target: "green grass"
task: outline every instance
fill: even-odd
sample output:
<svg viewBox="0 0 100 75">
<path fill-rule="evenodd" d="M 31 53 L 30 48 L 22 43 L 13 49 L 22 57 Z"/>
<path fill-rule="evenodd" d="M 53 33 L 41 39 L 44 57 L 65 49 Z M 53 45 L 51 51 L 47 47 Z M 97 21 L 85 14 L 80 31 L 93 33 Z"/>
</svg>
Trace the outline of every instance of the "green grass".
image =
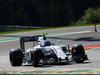
<svg viewBox="0 0 100 75">
<path fill-rule="evenodd" d="M 4 32 L 0 32 L 0 34 L 9 34 L 13 33 L 26 32 L 33 31 L 46 30 L 52 29 L 65 28 L 74 27 L 87 26 L 91 26 L 95 24 L 86 24 L 84 25 L 73 25 L 67 26 L 55 27 L 45 28 L 33 29 L 22 30 L 16 31 L 12 31 Z M 98 24 L 96 25 L 100 25 L 100 23 Z"/>
</svg>

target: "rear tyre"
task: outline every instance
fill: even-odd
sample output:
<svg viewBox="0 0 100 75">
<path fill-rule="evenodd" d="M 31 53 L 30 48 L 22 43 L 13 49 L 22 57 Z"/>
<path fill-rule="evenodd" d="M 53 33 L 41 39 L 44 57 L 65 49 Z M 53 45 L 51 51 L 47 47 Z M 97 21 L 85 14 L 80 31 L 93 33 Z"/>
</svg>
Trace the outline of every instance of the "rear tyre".
<svg viewBox="0 0 100 75">
<path fill-rule="evenodd" d="M 83 63 L 85 59 L 86 61 L 87 58 L 87 54 L 86 56 L 85 51 L 82 45 L 80 44 L 76 45 L 75 44 L 72 48 L 72 59 L 77 63 Z"/>
<path fill-rule="evenodd" d="M 23 55 L 21 50 L 19 49 L 12 49 L 9 54 L 9 56 L 10 62 L 12 66 L 21 66 L 22 64 L 23 59 L 22 61 L 23 58 Z"/>
<path fill-rule="evenodd" d="M 32 60 L 33 62 L 32 63 L 34 67 L 39 67 L 40 65 L 39 66 L 40 58 L 41 60 L 44 56 L 43 53 L 41 49 L 38 49 L 32 52 Z"/>
</svg>

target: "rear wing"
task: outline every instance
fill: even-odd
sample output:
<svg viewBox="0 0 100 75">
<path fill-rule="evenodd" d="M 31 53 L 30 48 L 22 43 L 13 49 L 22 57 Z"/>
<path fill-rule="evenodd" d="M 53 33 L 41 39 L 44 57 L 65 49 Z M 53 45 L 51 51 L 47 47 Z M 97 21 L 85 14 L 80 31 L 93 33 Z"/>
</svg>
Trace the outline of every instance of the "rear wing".
<svg viewBox="0 0 100 75">
<path fill-rule="evenodd" d="M 23 52 L 25 52 L 25 42 L 33 42 L 33 45 L 35 41 L 39 41 L 38 40 L 40 36 L 40 35 L 36 36 L 32 36 L 22 37 L 20 39 L 20 47 Z"/>
<path fill-rule="evenodd" d="M 21 37 L 20 40 L 20 47 L 23 52 L 25 52 L 25 42 L 33 42 L 33 44 L 34 46 L 34 42 L 37 41 L 38 41 L 39 37 L 44 37 L 44 40 L 46 40 L 45 34 L 46 36 L 47 34 L 48 33 L 44 33 L 36 36 L 31 36 Z"/>
</svg>

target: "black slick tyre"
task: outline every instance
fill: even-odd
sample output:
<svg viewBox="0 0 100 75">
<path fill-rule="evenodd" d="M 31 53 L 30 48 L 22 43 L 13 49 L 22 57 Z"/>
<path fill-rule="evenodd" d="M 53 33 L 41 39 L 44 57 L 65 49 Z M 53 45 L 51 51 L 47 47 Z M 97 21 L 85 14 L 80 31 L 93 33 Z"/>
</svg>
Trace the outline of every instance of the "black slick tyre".
<svg viewBox="0 0 100 75">
<path fill-rule="evenodd" d="M 33 63 L 32 63 L 34 67 L 39 67 L 39 63 L 40 59 L 42 59 L 44 57 L 43 53 L 41 49 L 36 49 L 36 50 L 32 52 L 32 59 Z"/>
<path fill-rule="evenodd" d="M 77 63 L 83 63 L 85 59 L 84 58 L 85 55 L 86 57 L 85 52 L 85 51 L 82 45 L 80 44 L 76 45 L 75 44 L 72 48 L 72 59 Z"/>
<path fill-rule="evenodd" d="M 75 55 L 85 54 L 85 51 L 82 45 L 80 44 L 76 45 L 74 45 L 72 49 L 72 54 Z"/>
<path fill-rule="evenodd" d="M 12 66 L 21 66 L 22 65 L 23 57 L 22 51 L 19 49 L 12 49 L 9 54 L 9 56 L 10 62 Z"/>
</svg>

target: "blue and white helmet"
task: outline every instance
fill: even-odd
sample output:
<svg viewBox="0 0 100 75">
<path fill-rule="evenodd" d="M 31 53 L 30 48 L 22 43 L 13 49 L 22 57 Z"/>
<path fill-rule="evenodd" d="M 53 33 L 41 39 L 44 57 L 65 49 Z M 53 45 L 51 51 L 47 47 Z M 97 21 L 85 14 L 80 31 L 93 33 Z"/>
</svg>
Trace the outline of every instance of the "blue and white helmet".
<svg viewBox="0 0 100 75">
<path fill-rule="evenodd" d="M 51 44 L 51 42 L 49 41 L 45 41 L 44 44 L 44 46 L 50 46 Z"/>
</svg>

